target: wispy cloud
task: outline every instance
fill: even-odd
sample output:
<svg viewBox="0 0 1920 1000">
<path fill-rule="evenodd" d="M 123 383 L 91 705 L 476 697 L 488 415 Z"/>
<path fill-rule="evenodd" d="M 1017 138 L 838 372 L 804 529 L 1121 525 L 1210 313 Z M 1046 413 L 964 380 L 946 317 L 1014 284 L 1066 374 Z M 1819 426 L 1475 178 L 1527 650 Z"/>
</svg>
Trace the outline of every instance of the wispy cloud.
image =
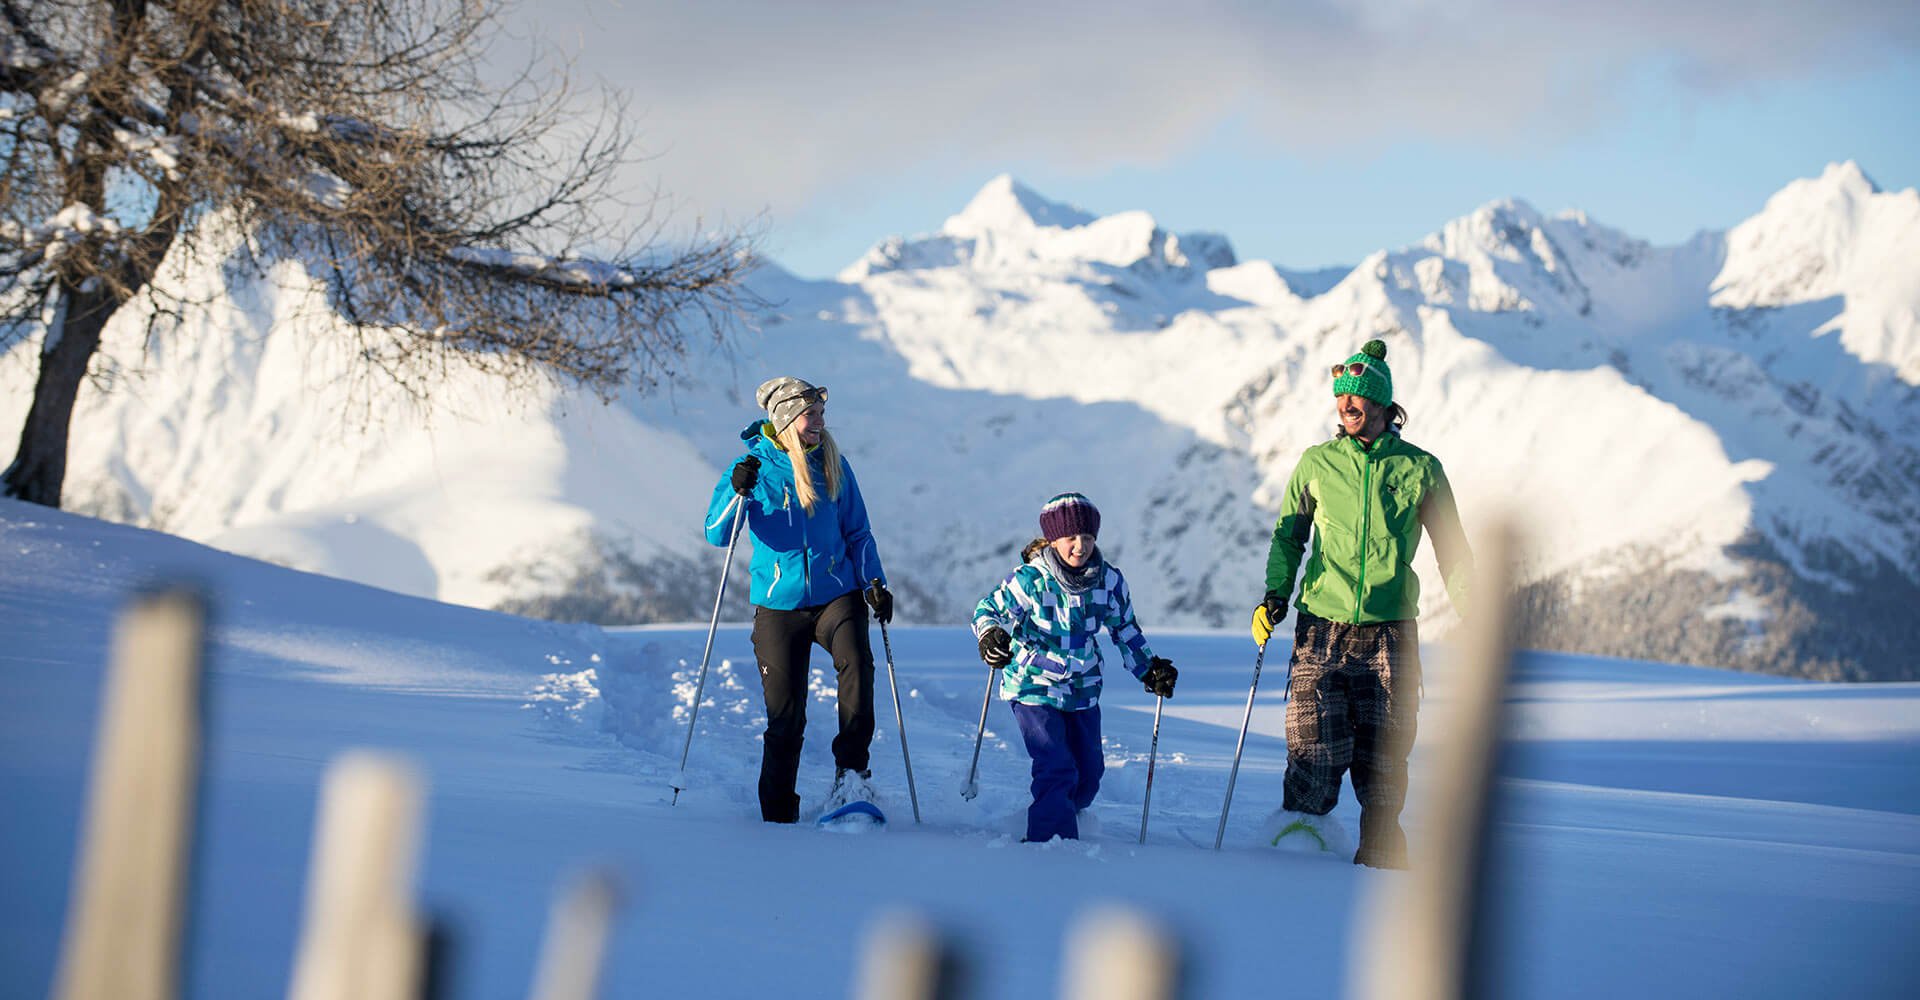
<svg viewBox="0 0 1920 1000">
<path fill-rule="evenodd" d="M 1914 57 L 1920 50 L 1920 4 L 1848 0 L 1815 4 L 1758 0 L 1632 0 L 1603 4 L 1500 0 L 1397 0 L 1072 4 L 867 2 L 814 5 L 767 0 L 686 4 L 558 0 L 526 7 L 522 22 L 576 61 L 576 69 L 629 95 L 649 161 L 638 172 L 690 207 L 737 218 L 767 209 L 779 217 L 823 189 L 941 162 L 990 168 L 1017 158 L 1071 165 L 1153 164 L 1232 115 L 1303 155 L 1330 154 L 1408 138 L 1493 142 L 1549 142 L 1603 125 L 1646 99 L 1683 103 L 1745 87 Z"/>
</svg>

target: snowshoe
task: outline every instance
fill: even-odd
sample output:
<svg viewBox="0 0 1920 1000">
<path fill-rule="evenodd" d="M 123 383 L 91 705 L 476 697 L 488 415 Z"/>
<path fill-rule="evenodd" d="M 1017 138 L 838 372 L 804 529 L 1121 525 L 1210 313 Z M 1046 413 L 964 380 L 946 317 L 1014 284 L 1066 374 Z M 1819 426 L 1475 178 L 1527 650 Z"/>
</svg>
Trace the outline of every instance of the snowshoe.
<svg viewBox="0 0 1920 1000">
<path fill-rule="evenodd" d="M 823 803 L 822 812 L 816 823 L 822 827 L 847 832 L 861 832 L 886 825 L 886 816 L 877 803 L 878 796 L 870 784 L 871 771 L 854 771 L 842 768 L 836 770 L 835 780 Z"/>
<path fill-rule="evenodd" d="M 1262 826 L 1262 840 L 1268 846 L 1294 853 L 1333 855 L 1344 859 L 1353 856 L 1354 848 L 1351 838 L 1343 826 L 1330 815 L 1316 815 L 1282 809 L 1270 815 Z"/>
</svg>

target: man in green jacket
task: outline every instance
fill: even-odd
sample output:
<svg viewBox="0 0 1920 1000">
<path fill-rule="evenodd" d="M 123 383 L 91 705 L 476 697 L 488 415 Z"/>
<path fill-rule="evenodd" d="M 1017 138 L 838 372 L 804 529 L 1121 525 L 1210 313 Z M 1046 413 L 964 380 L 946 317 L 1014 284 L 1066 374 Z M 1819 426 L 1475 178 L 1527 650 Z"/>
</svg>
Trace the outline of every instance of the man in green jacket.
<svg viewBox="0 0 1920 1000">
<path fill-rule="evenodd" d="M 1269 819 L 1267 835 L 1276 847 L 1344 852 L 1347 838 L 1328 814 L 1337 802 L 1342 775 L 1350 769 L 1361 806 L 1361 837 L 1353 862 L 1376 867 L 1406 867 L 1406 842 L 1399 820 L 1407 789 L 1407 761 L 1415 736 L 1420 684 L 1417 627 L 1419 580 L 1411 565 L 1423 527 L 1430 535 L 1454 608 L 1464 614 L 1473 561 L 1440 460 L 1400 438 L 1407 414 L 1394 400 L 1385 344 L 1375 339 L 1331 371 L 1338 430 L 1333 439 L 1306 450 L 1289 480 L 1270 547 L 1264 600 L 1253 612 L 1253 637 L 1262 647 L 1283 618 L 1310 537 L 1313 544 L 1298 597 L 1286 724 L 1288 755 L 1282 808 Z"/>
</svg>

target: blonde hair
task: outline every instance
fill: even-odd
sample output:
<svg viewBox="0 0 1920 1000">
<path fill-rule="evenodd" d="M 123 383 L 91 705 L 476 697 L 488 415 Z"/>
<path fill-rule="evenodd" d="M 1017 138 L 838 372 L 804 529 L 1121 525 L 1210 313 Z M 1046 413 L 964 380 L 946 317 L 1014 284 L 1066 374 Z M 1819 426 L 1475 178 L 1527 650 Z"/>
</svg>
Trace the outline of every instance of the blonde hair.
<svg viewBox="0 0 1920 1000">
<path fill-rule="evenodd" d="M 796 498 L 806 513 L 812 515 L 817 501 L 818 492 L 814 484 L 806 447 L 799 437 L 795 422 L 776 435 L 775 439 L 787 453 L 793 468 Z M 823 429 L 821 433 L 821 442 L 818 446 L 825 474 L 827 497 L 837 501 L 841 492 L 842 464 L 840 452 L 831 433 Z"/>
</svg>

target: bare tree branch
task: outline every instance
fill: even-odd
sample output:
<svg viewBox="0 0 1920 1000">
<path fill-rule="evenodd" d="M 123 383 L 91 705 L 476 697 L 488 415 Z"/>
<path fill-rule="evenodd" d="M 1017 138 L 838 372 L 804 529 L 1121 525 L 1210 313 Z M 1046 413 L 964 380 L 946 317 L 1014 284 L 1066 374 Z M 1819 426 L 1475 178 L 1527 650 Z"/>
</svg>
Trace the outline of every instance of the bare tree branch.
<svg viewBox="0 0 1920 1000">
<path fill-rule="evenodd" d="M 0 0 L 0 345 L 46 326 L 41 378 L 5 493 L 58 505 L 72 399 L 107 319 L 139 295 L 156 316 L 181 315 L 203 304 L 171 300 L 153 279 L 167 255 L 195 252 L 216 220 L 246 235 L 245 267 L 295 258 L 323 282 L 366 368 L 428 398 L 435 377 L 460 366 L 519 381 L 551 373 L 608 397 L 624 385 L 649 386 L 684 354 L 689 335 L 722 336 L 750 301 L 740 281 L 754 263 L 750 235 L 724 232 L 663 250 L 658 229 L 620 234 L 612 181 L 632 152 L 622 104 L 602 99 L 598 115 L 581 117 L 564 68 L 533 62 L 503 83 L 491 83 L 482 58 L 499 16 L 489 0 Z"/>
</svg>

